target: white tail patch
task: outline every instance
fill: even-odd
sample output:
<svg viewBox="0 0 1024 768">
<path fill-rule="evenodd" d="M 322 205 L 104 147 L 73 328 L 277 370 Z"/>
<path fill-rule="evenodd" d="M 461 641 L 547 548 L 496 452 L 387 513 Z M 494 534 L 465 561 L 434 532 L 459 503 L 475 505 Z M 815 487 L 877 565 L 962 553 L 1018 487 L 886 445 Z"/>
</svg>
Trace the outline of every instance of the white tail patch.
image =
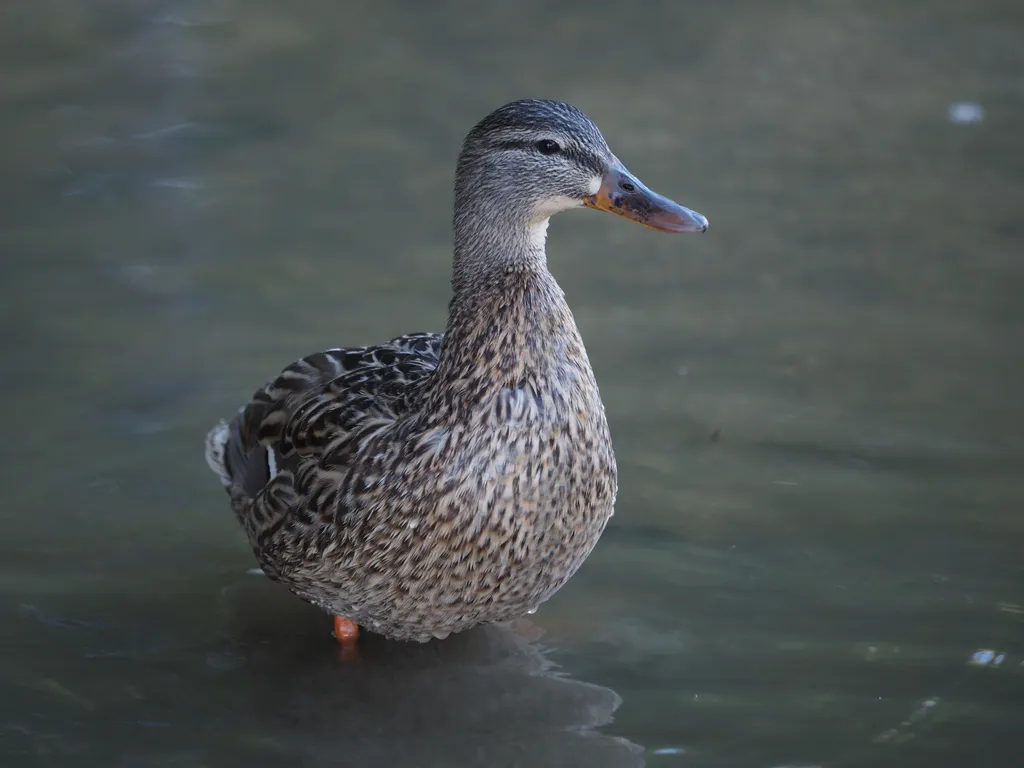
<svg viewBox="0 0 1024 768">
<path fill-rule="evenodd" d="M 206 461 L 211 470 L 220 477 L 222 484 L 226 487 L 231 486 L 231 479 L 228 473 L 225 462 L 225 451 L 227 442 L 229 438 L 229 429 L 226 422 L 221 421 L 207 434 L 205 452 Z"/>
<path fill-rule="evenodd" d="M 268 480 L 268 482 L 272 480 L 277 476 L 278 472 L 277 460 L 276 460 L 274 448 L 268 445 L 267 450 Z"/>
</svg>

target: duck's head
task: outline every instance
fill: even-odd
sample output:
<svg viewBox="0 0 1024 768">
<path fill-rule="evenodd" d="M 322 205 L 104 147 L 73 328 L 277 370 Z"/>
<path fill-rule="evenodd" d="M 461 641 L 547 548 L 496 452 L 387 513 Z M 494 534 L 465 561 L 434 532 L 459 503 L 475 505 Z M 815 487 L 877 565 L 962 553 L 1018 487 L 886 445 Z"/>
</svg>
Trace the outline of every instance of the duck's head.
<svg viewBox="0 0 1024 768">
<path fill-rule="evenodd" d="M 582 206 L 614 213 L 661 231 L 675 233 L 707 231 L 707 218 L 648 189 L 612 153 L 596 125 L 581 110 L 562 102 L 542 100 L 520 100 L 501 106 L 476 125 L 465 139 L 456 170 L 456 226 L 460 219 L 498 216 L 530 227 L 543 226 L 554 213 Z"/>
</svg>

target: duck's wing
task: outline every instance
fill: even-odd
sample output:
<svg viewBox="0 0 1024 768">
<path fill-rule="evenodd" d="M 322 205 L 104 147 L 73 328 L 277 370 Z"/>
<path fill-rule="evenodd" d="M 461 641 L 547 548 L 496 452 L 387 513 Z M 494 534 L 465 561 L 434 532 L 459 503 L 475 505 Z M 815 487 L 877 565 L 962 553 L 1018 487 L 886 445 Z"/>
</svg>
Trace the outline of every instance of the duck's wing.
<svg viewBox="0 0 1024 768">
<path fill-rule="evenodd" d="M 207 436 L 206 459 L 229 491 L 235 511 L 255 545 L 263 532 L 301 505 L 303 477 L 314 467 L 329 467 L 334 477 L 344 477 L 348 462 L 368 436 L 377 434 L 413 407 L 417 385 L 437 367 L 443 335 L 422 333 L 405 335 L 379 345 L 357 348 L 333 349 L 311 355 L 290 365 L 258 391 L 230 422 L 218 424 Z"/>
</svg>

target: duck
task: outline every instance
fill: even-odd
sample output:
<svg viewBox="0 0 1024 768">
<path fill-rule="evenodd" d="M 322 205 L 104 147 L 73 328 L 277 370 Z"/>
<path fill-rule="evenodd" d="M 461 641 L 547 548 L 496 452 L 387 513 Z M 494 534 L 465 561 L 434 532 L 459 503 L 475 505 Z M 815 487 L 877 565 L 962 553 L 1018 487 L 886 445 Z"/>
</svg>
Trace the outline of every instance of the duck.
<svg viewBox="0 0 1024 768">
<path fill-rule="evenodd" d="M 231 419 L 219 422 L 206 436 L 205 460 L 221 482 L 263 573 L 333 617 L 333 634 L 343 648 L 355 649 L 361 629 L 396 640 L 422 643 L 485 624 L 509 622 L 533 613 L 574 575 L 594 548 L 613 514 L 618 487 L 616 461 L 606 413 L 586 349 L 563 291 L 547 266 L 546 235 L 551 216 L 577 207 L 609 212 L 665 233 L 704 233 L 709 228 L 706 217 L 650 190 L 613 155 L 597 125 L 575 106 L 559 101 L 526 98 L 503 105 L 479 121 L 464 139 L 455 169 L 451 295 L 444 333 L 409 333 L 375 345 L 326 349 L 293 362 L 259 388 Z"/>
</svg>

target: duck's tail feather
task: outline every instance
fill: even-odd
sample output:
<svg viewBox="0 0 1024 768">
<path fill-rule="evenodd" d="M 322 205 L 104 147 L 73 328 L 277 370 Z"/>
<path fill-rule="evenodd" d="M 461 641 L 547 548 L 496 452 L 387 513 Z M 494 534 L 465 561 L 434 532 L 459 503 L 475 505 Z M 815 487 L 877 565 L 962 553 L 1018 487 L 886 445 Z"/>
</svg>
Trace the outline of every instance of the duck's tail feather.
<svg viewBox="0 0 1024 768">
<path fill-rule="evenodd" d="M 205 454 L 206 461 L 211 470 L 218 475 L 223 485 L 229 488 L 232 484 L 232 478 L 227 459 L 228 446 L 231 441 L 231 430 L 227 422 L 222 420 L 212 429 L 208 433 L 206 437 Z"/>
</svg>

